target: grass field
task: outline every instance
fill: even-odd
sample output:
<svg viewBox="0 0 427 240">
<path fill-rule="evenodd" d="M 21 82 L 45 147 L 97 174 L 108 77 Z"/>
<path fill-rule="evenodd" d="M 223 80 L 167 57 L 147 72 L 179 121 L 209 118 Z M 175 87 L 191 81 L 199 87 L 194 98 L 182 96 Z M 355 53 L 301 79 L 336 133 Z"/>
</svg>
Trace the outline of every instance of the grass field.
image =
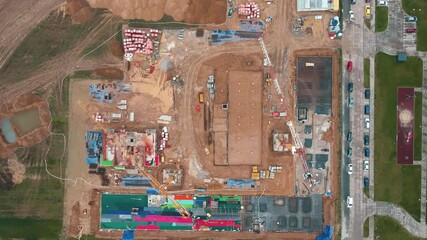
<svg viewBox="0 0 427 240">
<path fill-rule="evenodd" d="M 415 95 L 415 107 L 414 136 L 414 159 L 417 160 L 421 160 L 422 158 L 422 107 L 422 93 L 420 92 L 416 92 Z"/>
<path fill-rule="evenodd" d="M 26 79 L 39 67 L 48 61 L 73 48 L 79 40 L 86 36 L 93 26 L 94 26 L 103 19 L 96 14 L 89 22 L 82 25 L 72 25 L 70 17 L 68 16 L 64 18 L 62 15 L 52 14 L 38 25 L 32 32 L 28 34 L 12 55 L 6 64 L 0 70 L 0 83 L 14 83 Z"/>
<path fill-rule="evenodd" d="M 5 218 L 0 218 L 0 235 L 2 239 L 6 239 L 10 238 L 17 239 L 15 238 L 26 239 L 60 239 L 60 234 L 62 226 L 62 220 L 51 220 L 29 219 Z"/>
<path fill-rule="evenodd" d="M 47 170 L 52 174 L 58 176 L 63 176 L 65 169 L 66 159 L 61 159 L 64 152 L 64 138 L 60 135 L 52 135 L 52 138 L 48 138 L 42 142 L 29 148 L 22 148 L 16 151 L 19 160 L 26 165 L 26 178 L 23 183 L 17 185 L 9 190 L 0 190 L 0 226 L 0 239 L 10 238 L 37 239 L 59 239 L 62 229 L 64 186 L 62 182 L 50 176 L 45 169 L 44 156 L 46 152 L 48 145 L 51 144 L 50 149 L 46 156 Z M 62 94 L 62 98 L 49 98 L 51 113 L 52 111 L 52 132 L 66 134 L 67 129 L 68 89 L 68 77 L 64 82 L 64 86 Z M 59 95 L 58 91 L 54 95 Z"/>
<path fill-rule="evenodd" d="M 364 88 L 370 88 L 370 60 L 371 59 L 368 58 L 364 59 Z"/>
<path fill-rule="evenodd" d="M 422 51 L 427 51 L 427 18 L 424 14 L 427 10 L 427 1 L 425 0 L 402 0 L 402 4 L 404 9 L 406 13 L 410 15 L 414 15 L 418 17 L 417 28 L 417 50 Z"/>
<path fill-rule="evenodd" d="M 397 63 L 394 56 L 390 56 L 383 53 L 377 53 L 375 60 L 375 129 L 374 135 L 375 147 L 375 200 L 392 202 L 401 206 L 413 216 L 418 222 L 420 218 L 420 206 L 419 202 L 421 185 L 421 170 L 420 166 L 412 166 L 396 165 L 396 131 L 397 117 L 396 113 L 397 97 L 397 89 L 399 86 L 416 87 L 421 87 L 422 83 L 422 60 L 416 57 L 409 57 L 407 62 L 401 63 Z"/>
<path fill-rule="evenodd" d="M 363 237 L 369 237 L 369 219 L 366 219 L 363 226 Z"/>
<path fill-rule="evenodd" d="M 365 19 L 364 22 L 367 28 L 370 29 L 371 29 L 371 19 Z"/>
<path fill-rule="evenodd" d="M 375 226 L 374 235 L 375 233 L 374 239 L 381 239 L 394 240 L 392 239 L 401 240 L 421 240 L 421 238 L 418 238 L 413 236 L 395 220 L 393 218 L 380 216 L 375 216 Z"/>
<path fill-rule="evenodd" d="M 386 30 L 388 25 L 388 7 L 376 7 L 375 12 L 375 32 L 382 32 Z M 378 0 L 377 1 L 378 3 Z"/>
<path fill-rule="evenodd" d="M 165 14 L 163 18 L 160 20 L 156 22 L 150 21 L 146 21 L 138 19 L 129 20 L 127 24 L 131 27 L 137 27 L 141 28 L 148 27 L 154 27 L 159 29 L 188 28 L 189 26 L 193 27 L 197 27 L 201 25 L 197 24 L 191 24 L 180 22 L 175 21 L 170 15 Z"/>
</svg>

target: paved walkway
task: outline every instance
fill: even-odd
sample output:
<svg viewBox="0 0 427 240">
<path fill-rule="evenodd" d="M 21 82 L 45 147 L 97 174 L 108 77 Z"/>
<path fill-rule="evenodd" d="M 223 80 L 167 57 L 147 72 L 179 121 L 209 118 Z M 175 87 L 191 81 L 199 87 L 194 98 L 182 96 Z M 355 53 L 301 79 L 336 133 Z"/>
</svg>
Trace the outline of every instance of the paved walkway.
<svg viewBox="0 0 427 240">
<path fill-rule="evenodd" d="M 415 221 L 413 217 L 403 209 L 396 205 L 392 203 L 386 202 L 376 202 L 370 199 L 366 198 L 364 202 L 365 202 L 365 208 L 364 217 L 365 221 L 367 217 L 376 215 L 383 216 L 387 216 L 395 219 L 414 236 L 422 238 L 427 238 L 427 227 L 423 224 Z"/>
</svg>

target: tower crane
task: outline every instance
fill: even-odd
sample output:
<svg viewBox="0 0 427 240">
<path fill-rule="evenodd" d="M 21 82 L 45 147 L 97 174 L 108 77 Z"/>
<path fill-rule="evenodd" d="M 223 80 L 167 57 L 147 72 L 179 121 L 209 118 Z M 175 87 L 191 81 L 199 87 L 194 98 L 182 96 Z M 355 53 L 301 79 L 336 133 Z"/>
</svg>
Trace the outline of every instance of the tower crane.
<svg viewBox="0 0 427 240">
<path fill-rule="evenodd" d="M 292 138 L 293 139 L 296 150 L 300 158 L 304 171 L 304 172 L 307 176 L 311 176 L 310 170 L 309 169 L 305 160 L 305 151 L 302 143 L 296 132 L 294 127 L 292 121 L 288 121 L 287 124 L 291 132 Z"/>
<path fill-rule="evenodd" d="M 167 187 L 168 183 L 164 184 L 162 184 L 148 172 L 142 167 L 141 167 L 137 164 L 133 158 L 131 158 L 131 161 L 134 166 L 139 170 L 138 172 L 142 175 L 148 178 L 153 188 L 158 189 L 159 193 L 162 195 L 166 196 L 168 200 L 172 202 L 172 203 L 176 209 L 183 217 L 187 218 L 191 216 L 191 214 L 184 206 L 174 199 L 174 197 L 168 194 L 167 189 Z M 77 103 L 88 115 L 91 119 L 92 119 L 91 115 L 89 111 L 79 99 Z M 107 129 L 99 122 L 95 122 L 105 133 Z M 116 144 L 120 144 L 120 142 L 115 135 L 113 140 Z"/>
<path fill-rule="evenodd" d="M 311 177 L 311 173 L 309 169 L 305 160 L 305 151 L 302 143 L 299 137 L 296 133 L 295 129 L 291 120 L 290 119 L 287 123 L 287 124 L 291 132 L 292 137 L 296 151 L 298 154 L 300 158 L 304 171 L 304 172 L 307 177 Z M 269 57 L 263 38 L 259 38 L 258 40 L 259 42 L 264 55 L 264 57 L 266 60 L 267 66 L 269 69 L 271 76 L 273 75 L 273 65 Z M 274 78 L 273 82 L 276 89 L 277 94 L 281 96 L 281 103 L 285 109 L 284 95 L 276 78 L 272 77 Z"/>
</svg>

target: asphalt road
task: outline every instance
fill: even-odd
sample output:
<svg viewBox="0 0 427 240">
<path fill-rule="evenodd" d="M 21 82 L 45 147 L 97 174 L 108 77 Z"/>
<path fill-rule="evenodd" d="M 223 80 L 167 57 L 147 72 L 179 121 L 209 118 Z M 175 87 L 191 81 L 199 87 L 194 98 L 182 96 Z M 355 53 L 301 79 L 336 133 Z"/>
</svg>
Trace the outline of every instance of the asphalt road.
<svg viewBox="0 0 427 240">
<path fill-rule="evenodd" d="M 364 74 L 363 70 L 364 50 L 364 32 L 368 31 L 364 24 L 364 13 L 365 1 L 358 0 L 356 4 L 350 6 L 355 15 L 355 22 L 349 22 L 348 17 L 343 19 L 344 25 L 343 52 L 343 81 L 342 90 L 343 97 L 342 136 L 343 147 L 342 148 L 342 181 L 341 185 L 342 217 L 342 239 L 363 239 L 363 234 L 362 230 L 363 222 L 364 205 L 363 178 L 368 172 L 363 171 L 364 152 L 363 137 L 370 130 L 365 128 L 364 121 L 365 117 L 370 117 L 364 114 L 364 106 L 367 100 L 364 99 L 364 93 L 363 80 Z M 346 202 L 347 196 L 353 197 L 353 206 L 349 209 Z M 353 172 L 350 176 L 347 172 L 347 166 L 350 162 L 353 166 Z M 350 60 L 353 64 L 353 68 L 351 72 L 347 72 L 347 64 Z M 347 103 L 350 96 L 354 99 L 353 107 L 349 108 Z M 352 141 L 348 142 L 346 138 L 349 131 L 352 131 Z M 348 93 L 348 83 L 353 83 L 353 89 L 352 93 Z M 352 148 L 352 153 L 351 157 L 347 157 L 348 148 Z M 349 3 L 347 0 L 343 1 Z"/>
</svg>

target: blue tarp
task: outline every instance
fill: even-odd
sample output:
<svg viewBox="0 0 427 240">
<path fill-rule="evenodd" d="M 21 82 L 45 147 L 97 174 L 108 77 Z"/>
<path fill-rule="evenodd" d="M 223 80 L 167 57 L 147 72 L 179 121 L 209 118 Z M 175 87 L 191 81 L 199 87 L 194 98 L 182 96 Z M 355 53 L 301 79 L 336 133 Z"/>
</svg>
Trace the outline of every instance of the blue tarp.
<svg viewBox="0 0 427 240">
<path fill-rule="evenodd" d="M 229 179 L 227 182 L 227 186 L 233 188 L 253 188 L 254 186 L 254 180 L 250 179 Z"/>
<path fill-rule="evenodd" d="M 124 84 L 120 83 L 112 83 L 104 84 L 106 83 L 102 83 L 98 84 L 91 84 L 89 89 L 90 95 L 91 97 L 100 102 L 107 103 L 112 103 L 115 97 L 119 92 L 128 93 L 132 91 L 132 89 Z"/>
<path fill-rule="evenodd" d="M 87 149 L 86 162 L 88 165 L 93 164 L 98 164 L 102 149 L 102 144 L 103 138 L 102 140 L 103 133 L 101 132 L 93 131 L 89 131 L 87 132 L 86 133 L 86 139 Z"/>
<path fill-rule="evenodd" d="M 122 239 L 123 240 L 132 240 L 136 239 L 134 237 L 134 231 L 132 230 L 126 230 L 123 232 Z"/>
<path fill-rule="evenodd" d="M 333 231 L 334 228 L 332 226 L 326 225 L 323 233 L 319 235 L 314 239 L 317 240 L 330 240 L 332 239 Z"/>
</svg>

